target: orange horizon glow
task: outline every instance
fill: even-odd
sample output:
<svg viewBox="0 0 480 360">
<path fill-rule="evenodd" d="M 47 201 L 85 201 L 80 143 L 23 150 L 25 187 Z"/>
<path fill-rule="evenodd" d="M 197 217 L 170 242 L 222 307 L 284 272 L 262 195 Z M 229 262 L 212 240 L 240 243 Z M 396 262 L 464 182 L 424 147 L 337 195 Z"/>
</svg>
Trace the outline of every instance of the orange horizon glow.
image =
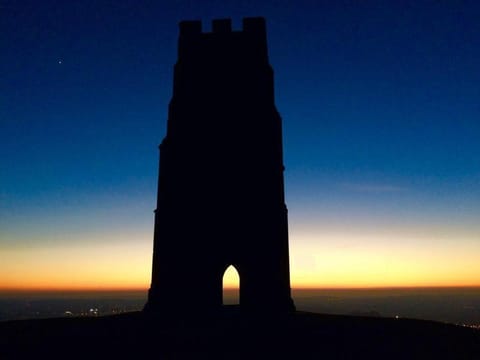
<svg viewBox="0 0 480 360">
<path fill-rule="evenodd" d="M 53 294 L 63 293 L 68 294 L 95 293 L 137 293 L 142 292 L 147 293 L 150 288 L 136 287 L 124 287 L 113 288 L 109 287 L 99 288 L 95 288 L 91 287 L 87 288 L 35 288 L 6 288 L 0 287 L 0 295 L 5 294 L 24 294 L 28 293 Z M 291 290 L 295 291 L 322 290 L 326 291 L 347 290 L 404 290 L 427 289 L 437 290 L 446 289 L 480 289 L 480 284 L 476 285 L 465 285 L 437 286 L 386 286 L 382 287 L 378 286 L 366 287 L 346 287 L 342 286 L 334 287 L 304 287 L 292 286 Z M 225 287 L 224 290 L 236 290 L 239 288 L 233 287 Z"/>
<path fill-rule="evenodd" d="M 24 283 L 0 283 L 0 292 L 113 292 L 120 291 L 124 292 L 133 291 L 148 291 L 150 285 L 145 283 L 119 283 L 115 284 L 105 279 L 104 283 L 95 282 L 89 283 L 68 284 L 60 283 L 50 283 L 46 281 L 40 281 L 32 283 L 22 282 Z M 409 288 L 459 288 L 480 287 L 480 282 L 443 282 L 430 283 L 424 282 L 408 282 L 395 284 L 378 281 L 375 283 L 369 283 L 360 281 L 348 283 L 335 284 L 331 281 L 317 282 L 299 282 L 291 281 L 291 288 L 298 290 L 321 289 L 330 289 L 334 290 L 347 289 L 386 289 Z M 228 279 L 224 283 L 224 289 L 238 289 L 239 285 L 234 281 Z M 188 287 L 188 283 L 184 286 Z"/>
<path fill-rule="evenodd" d="M 437 243 L 434 236 L 417 237 L 408 234 L 380 233 L 360 233 L 352 234 L 345 231 L 329 232 L 319 230 L 311 233 L 295 233 L 290 240 L 290 263 L 291 285 L 293 289 L 359 289 L 480 287 L 480 245 L 476 233 L 468 234 L 456 241 L 451 240 Z M 117 237 L 115 243 L 101 235 L 86 242 L 78 242 L 67 244 L 53 244 L 28 248 L 4 247 L 0 249 L 0 292 L 89 291 L 147 291 L 150 285 L 152 241 L 149 234 L 137 237 L 133 242 L 130 234 L 123 238 Z M 237 289 L 239 280 L 237 271 L 226 271 L 223 283 L 225 288 Z M 188 287 L 188 278 L 184 284 Z"/>
</svg>

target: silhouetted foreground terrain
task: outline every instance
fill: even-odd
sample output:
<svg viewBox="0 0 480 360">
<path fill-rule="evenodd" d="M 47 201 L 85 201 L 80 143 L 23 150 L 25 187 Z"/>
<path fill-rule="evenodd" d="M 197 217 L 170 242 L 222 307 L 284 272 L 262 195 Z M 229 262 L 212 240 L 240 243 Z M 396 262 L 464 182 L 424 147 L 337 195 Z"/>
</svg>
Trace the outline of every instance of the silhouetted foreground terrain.
<svg viewBox="0 0 480 360">
<path fill-rule="evenodd" d="M 356 358 L 379 359 L 480 359 L 480 331 L 431 321 L 327 315 L 299 312 L 284 317 L 254 316 L 245 316 L 235 307 L 227 307 L 223 313 L 213 316 L 192 319 L 183 322 L 147 317 L 140 313 L 135 313 L 95 318 L 67 318 L 0 322 L 0 359 L 39 358 L 122 358 L 191 359 L 206 358 L 229 359 L 273 359 L 277 358 L 320 359 L 343 359 Z"/>
</svg>

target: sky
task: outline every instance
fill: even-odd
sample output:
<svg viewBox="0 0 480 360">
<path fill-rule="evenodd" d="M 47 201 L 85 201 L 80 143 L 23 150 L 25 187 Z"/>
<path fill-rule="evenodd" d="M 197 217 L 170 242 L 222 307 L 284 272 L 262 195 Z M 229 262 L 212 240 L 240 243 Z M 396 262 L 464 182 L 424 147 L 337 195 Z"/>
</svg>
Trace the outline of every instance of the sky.
<svg viewBox="0 0 480 360">
<path fill-rule="evenodd" d="M 266 20 L 270 62 L 275 72 L 276 105 L 283 119 L 286 198 L 289 214 L 290 262 L 292 287 L 480 286 L 480 48 L 480 5 L 474 1 L 223 1 L 1 1 L 0 13 L 0 289 L 145 289 L 149 288 L 158 166 L 158 145 L 165 135 L 168 103 L 172 94 L 173 66 L 175 62 L 179 20 L 203 20 L 203 31 L 210 31 L 212 18 L 231 18 L 234 30 L 240 30 L 243 16 L 264 16 Z M 230 269 L 223 282 L 231 287 L 239 277 Z"/>
</svg>

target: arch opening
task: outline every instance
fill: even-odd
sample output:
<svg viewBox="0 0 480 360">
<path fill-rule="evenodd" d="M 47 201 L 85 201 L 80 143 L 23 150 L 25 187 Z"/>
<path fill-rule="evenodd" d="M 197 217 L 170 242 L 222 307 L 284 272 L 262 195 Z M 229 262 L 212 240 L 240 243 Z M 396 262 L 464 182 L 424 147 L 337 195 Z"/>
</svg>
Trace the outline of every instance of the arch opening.
<svg viewBox="0 0 480 360">
<path fill-rule="evenodd" d="M 223 285 L 223 305 L 240 305 L 240 277 L 238 272 L 236 268 L 232 265 L 228 266 L 223 275 L 222 283 Z"/>
</svg>

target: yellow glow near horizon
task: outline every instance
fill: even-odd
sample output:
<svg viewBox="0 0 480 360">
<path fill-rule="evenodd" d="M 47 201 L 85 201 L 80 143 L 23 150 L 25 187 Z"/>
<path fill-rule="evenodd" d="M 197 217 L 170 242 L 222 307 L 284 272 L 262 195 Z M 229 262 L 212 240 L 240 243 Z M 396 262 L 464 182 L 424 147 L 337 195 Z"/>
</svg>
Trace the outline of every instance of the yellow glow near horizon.
<svg viewBox="0 0 480 360">
<path fill-rule="evenodd" d="M 43 248 L 2 250 L 2 258 L 5 254 L 0 271 L 0 289 L 66 289 L 70 290 L 97 289 L 120 289 L 124 288 L 133 289 L 147 288 L 150 280 L 151 248 L 140 244 L 121 243 L 100 245 L 93 244 L 78 246 L 63 246 Z"/>
<path fill-rule="evenodd" d="M 480 286 L 480 242 L 470 239 L 436 243 L 434 239 L 422 238 L 415 239 L 401 236 L 381 235 L 374 237 L 370 235 L 358 235 L 350 237 L 340 233 L 311 237 L 307 236 L 298 240 L 297 246 L 291 247 L 290 257 L 291 261 L 291 277 L 292 285 L 296 287 L 326 287 L 330 288 L 343 287 L 442 286 Z"/>
<path fill-rule="evenodd" d="M 291 236 L 290 257 L 291 281 L 293 287 L 339 288 L 372 287 L 453 286 L 480 286 L 480 242 L 475 237 L 436 242 L 434 238 L 418 238 L 392 234 L 350 234 L 339 231 L 327 233 L 297 234 Z M 95 289 L 99 290 L 122 289 L 147 289 L 150 285 L 152 240 L 144 238 L 136 241 L 124 239 L 119 242 L 92 241 L 86 244 L 77 242 L 71 245 L 52 245 L 39 248 L 25 248 L 5 247 L 0 249 L 0 290 L 16 289 L 23 290 L 35 289 L 40 290 L 57 289 L 74 290 Z M 230 267 L 224 275 L 224 287 L 229 288 L 238 286 L 238 273 Z M 187 278 L 184 286 L 188 286 Z"/>
</svg>

